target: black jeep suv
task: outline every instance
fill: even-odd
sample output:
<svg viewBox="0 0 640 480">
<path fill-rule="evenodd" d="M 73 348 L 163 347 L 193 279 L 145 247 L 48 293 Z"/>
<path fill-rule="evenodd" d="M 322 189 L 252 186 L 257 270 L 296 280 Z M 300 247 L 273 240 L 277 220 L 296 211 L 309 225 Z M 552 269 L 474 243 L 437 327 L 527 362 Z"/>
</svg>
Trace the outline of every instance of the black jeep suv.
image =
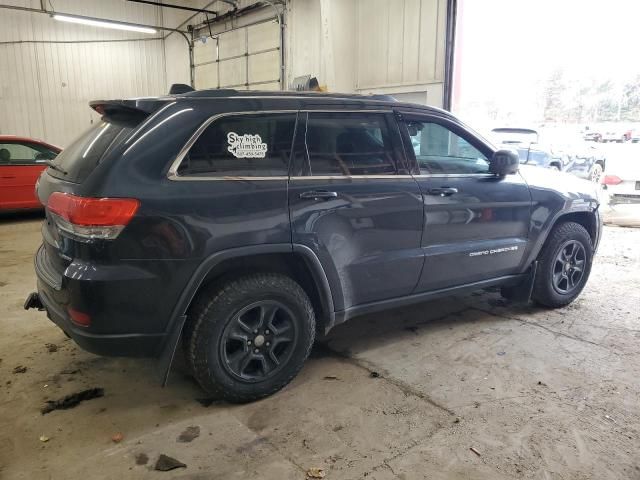
<svg viewBox="0 0 640 480">
<path fill-rule="evenodd" d="M 157 356 L 166 378 L 180 336 L 189 368 L 205 391 L 235 401 L 248 401 L 268 395 L 285 386 L 301 368 L 317 335 L 354 316 L 471 290 L 499 286 L 507 297 L 559 308 L 575 299 L 587 281 L 601 230 L 596 186 L 573 177 L 519 165 L 515 153 L 497 149 L 443 110 L 396 102 L 391 97 L 327 94 L 209 90 L 156 98 L 91 102 L 91 106 L 103 119 L 62 152 L 39 179 L 38 196 L 46 208 L 42 245 L 34 259 L 39 284 L 24 306 L 45 309 L 50 319 L 85 349 L 102 355 Z"/>
</svg>

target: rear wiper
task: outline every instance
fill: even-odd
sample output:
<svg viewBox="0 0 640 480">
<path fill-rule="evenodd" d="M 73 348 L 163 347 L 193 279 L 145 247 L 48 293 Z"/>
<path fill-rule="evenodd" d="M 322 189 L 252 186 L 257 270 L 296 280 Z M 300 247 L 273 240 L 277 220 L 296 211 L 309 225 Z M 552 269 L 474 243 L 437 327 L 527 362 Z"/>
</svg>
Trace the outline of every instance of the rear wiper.
<svg viewBox="0 0 640 480">
<path fill-rule="evenodd" d="M 45 160 L 44 163 L 49 167 L 66 175 L 68 174 L 68 172 L 64 170 L 61 166 L 55 163 L 51 160 Z"/>
</svg>

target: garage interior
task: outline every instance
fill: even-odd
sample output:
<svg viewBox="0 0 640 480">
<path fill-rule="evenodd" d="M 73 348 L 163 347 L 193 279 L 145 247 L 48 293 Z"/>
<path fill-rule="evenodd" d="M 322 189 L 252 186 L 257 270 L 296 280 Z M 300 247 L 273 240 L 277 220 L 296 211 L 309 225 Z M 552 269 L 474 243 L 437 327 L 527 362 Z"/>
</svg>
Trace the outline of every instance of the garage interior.
<svg viewBox="0 0 640 480">
<path fill-rule="evenodd" d="M 191 85 L 198 89 L 273 90 L 288 89 L 297 77 L 309 75 L 318 79 L 321 87 L 331 92 L 392 94 L 427 104 L 445 108 L 446 45 L 448 1 L 443 0 L 394 2 L 378 1 L 308 1 L 283 3 L 246 1 L 182 2 L 190 11 L 129 1 L 64 1 L 42 2 L 25 0 L 20 2 L 0 4 L 0 61 L 2 65 L 2 100 L 4 108 L 13 114 L 4 117 L 0 134 L 16 132 L 63 146 L 98 119 L 98 115 L 87 107 L 90 100 L 140 97 L 167 94 L 173 84 Z M 55 20 L 55 16 L 66 14 L 73 18 L 100 19 L 152 28 L 156 33 L 143 33 L 93 27 Z M 191 10 L 205 9 L 209 13 L 198 13 Z"/>
<path fill-rule="evenodd" d="M 33 256 L 41 242 L 41 211 L 0 215 L 0 302 L 4 334 L 0 338 L 0 479 L 100 478 L 279 479 L 640 479 L 640 248 L 640 230 L 607 225 L 588 284 L 576 302 L 558 311 L 507 302 L 494 289 L 352 319 L 318 342 L 301 373 L 283 392 L 243 406 L 205 398 L 179 357 L 164 389 L 154 360 L 98 357 L 80 349 L 41 313 L 23 310 L 24 299 L 35 287 Z M 13 0 L 0 2 L 0 133 L 38 138 L 63 148 L 101 117 L 87 106 L 90 100 L 166 95 L 174 84 L 191 85 L 197 89 L 288 90 L 314 76 L 324 92 L 394 95 L 398 100 L 451 109 L 454 93 L 457 0 L 213 0 L 134 1 L 130 0 Z M 105 395 L 69 409 L 40 414 L 45 402 L 90 388 L 102 388 Z M 160 454 L 173 457 L 186 466 L 164 474 L 153 469 Z M 99 21 L 148 31 L 128 31 L 81 24 L 77 20 Z"/>
</svg>

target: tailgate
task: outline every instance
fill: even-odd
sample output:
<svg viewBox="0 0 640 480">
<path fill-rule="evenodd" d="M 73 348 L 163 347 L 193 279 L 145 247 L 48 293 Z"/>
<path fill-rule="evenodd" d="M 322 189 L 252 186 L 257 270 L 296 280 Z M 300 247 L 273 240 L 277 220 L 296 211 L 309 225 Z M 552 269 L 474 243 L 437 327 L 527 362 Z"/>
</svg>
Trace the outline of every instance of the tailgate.
<svg viewBox="0 0 640 480">
<path fill-rule="evenodd" d="M 36 266 L 41 278 L 53 288 L 60 289 L 63 273 L 75 257 L 87 247 L 68 235 L 61 233 L 60 229 L 47 205 L 52 194 L 58 192 L 76 195 L 83 197 L 99 197 L 86 191 L 82 184 L 103 160 L 112 152 L 117 155 L 118 149 L 151 113 L 125 106 L 118 102 L 110 103 L 108 109 L 105 105 L 110 102 L 97 102 L 91 106 L 104 115 L 101 121 L 92 126 L 62 151 L 40 178 L 37 188 L 37 194 L 40 201 L 45 207 L 46 218 L 42 227 L 43 244 L 36 256 Z"/>
</svg>

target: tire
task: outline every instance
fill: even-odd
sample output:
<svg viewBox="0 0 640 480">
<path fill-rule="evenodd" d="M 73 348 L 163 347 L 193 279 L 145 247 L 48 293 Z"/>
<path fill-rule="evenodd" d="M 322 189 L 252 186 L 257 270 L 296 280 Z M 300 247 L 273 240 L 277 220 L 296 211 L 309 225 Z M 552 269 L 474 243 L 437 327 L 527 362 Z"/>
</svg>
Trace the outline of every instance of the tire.
<svg viewBox="0 0 640 480">
<path fill-rule="evenodd" d="M 596 163 L 597 164 L 594 164 L 589 176 L 589 178 L 592 182 L 597 183 L 599 184 L 602 176 L 603 170 L 601 165 Z"/>
<path fill-rule="evenodd" d="M 263 273 L 242 277 L 204 291 L 190 310 L 183 337 L 183 345 L 187 364 L 198 383 L 210 395 L 237 403 L 253 401 L 271 395 L 286 386 L 301 369 L 310 352 L 315 337 L 315 316 L 310 300 L 302 288 L 288 276 L 272 273 Z"/>
<path fill-rule="evenodd" d="M 555 171 L 561 171 L 561 169 L 558 165 L 554 164 L 551 164 L 549 167 L 550 170 Z"/>
<path fill-rule="evenodd" d="M 538 257 L 538 266 L 532 294 L 533 301 L 547 307 L 556 308 L 568 305 L 580 294 L 586 283 L 590 273 L 593 256 L 593 248 L 590 236 L 583 226 L 574 222 L 566 222 L 555 225 Z M 568 254 L 575 252 L 573 263 Z M 577 270 L 581 265 L 581 273 Z"/>
</svg>

